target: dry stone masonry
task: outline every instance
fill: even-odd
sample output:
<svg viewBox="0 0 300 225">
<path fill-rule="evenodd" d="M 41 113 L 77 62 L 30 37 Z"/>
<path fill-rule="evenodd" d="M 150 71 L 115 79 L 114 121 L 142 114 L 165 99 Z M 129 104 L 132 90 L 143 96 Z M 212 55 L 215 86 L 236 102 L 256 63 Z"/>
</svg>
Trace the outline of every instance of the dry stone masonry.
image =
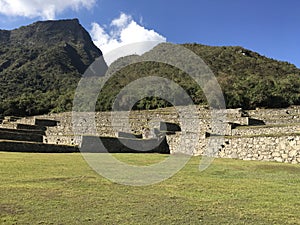
<svg viewBox="0 0 300 225">
<path fill-rule="evenodd" d="M 166 143 L 168 150 L 165 145 L 161 146 L 163 153 L 169 153 L 173 154 L 180 153 L 198 155 L 207 154 L 207 146 L 211 146 L 215 157 L 283 162 L 290 163 L 300 163 L 300 107 L 296 106 L 284 109 L 260 109 L 245 111 L 241 109 L 226 109 L 226 119 L 221 121 L 224 126 L 224 136 L 218 136 L 218 132 L 213 129 L 211 122 L 212 118 L 210 108 L 199 106 L 191 117 L 188 107 L 170 108 L 140 111 L 122 112 L 107 112 L 85 113 L 81 120 L 72 121 L 72 112 L 24 118 L 6 117 L 2 123 L 0 131 L 0 138 L 18 141 L 33 141 L 49 145 L 70 146 L 81 146 L 84 140 L 93 137 L 100 137 L 111 145 L 118 138 L 126 139 L 147 137 L 152 140 L 166 137 Z M 28 129 L 30 138 L 25 137 Z M 186 129 L 182 129 L 182 120 Z M 83 124 L 90 124 L 90 126 L 83 126 Z M 95 121 L 96 127 L 92 127 Z M 73 133 L 76 128 L 76 135 Z"/>
</svg>

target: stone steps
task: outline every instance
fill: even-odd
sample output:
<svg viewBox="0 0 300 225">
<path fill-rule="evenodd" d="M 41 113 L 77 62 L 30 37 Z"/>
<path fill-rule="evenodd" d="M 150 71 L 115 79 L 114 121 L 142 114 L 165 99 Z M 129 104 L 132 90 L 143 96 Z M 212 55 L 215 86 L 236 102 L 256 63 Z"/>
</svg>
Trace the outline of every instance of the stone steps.
<svg viewBox="0 0 300 225">
<path fill-rule="evenodd" d="M 30 133 L 19 132 L 19 130 L 11 131 L 13 130 L 6 131 L 2 129 L 1 131 L 0 129 L 0 139 L 12 140 L 19 141 L 27 141 L 43 143 L 43 135 L 38 134 Z"/>
<path fill-rule="evenodd" d="M 4 128 L 0 128 L 0 131 L 13 132 L 21 133 L 30 134 L 34 134 L 45 135 L 45 131 L 37 130 L 20 129 L 17 130 L 17 129 Z"/>
<path fill-rule="evenodd" d="M 47 144 L 34 142 L 22 141 L 2 140 L 0 140 L 0 151 L 11 152 L 20 152 L 41 153 L 72 153 L 79 152 L 79 151 L 78 147 L 74 146 L 60 145 Z"/>
<path fill-rule="evenodd" d="M 64 145 L 52 144 L 44 143 L 46 132 L 46 126 L 56 126 L 59 122 L 47 119 L 42 119 L 32 120 L 31 118 L 19 119 L 13 117 L 13 120 L 9 121 L 7 120 L 0 128 L 0 151 L 19 152 L 24 152 L 47 153 L 64 153 L 79 152 L 78 147 L 69 145 L 68 144 Z M 27 120 L 31 122 L 34 121 L 35 125 L 28 123 L 20 123 L 20 121 L 24 121 Z"/>
</svg>

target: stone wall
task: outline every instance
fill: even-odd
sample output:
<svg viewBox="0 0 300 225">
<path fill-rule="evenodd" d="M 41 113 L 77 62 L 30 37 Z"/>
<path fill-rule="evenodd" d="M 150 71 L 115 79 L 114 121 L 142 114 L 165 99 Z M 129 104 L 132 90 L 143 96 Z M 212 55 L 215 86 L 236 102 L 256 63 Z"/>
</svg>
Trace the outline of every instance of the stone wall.
<svg viewBox="0 0 300 225">
<path fill-rule="evenodd" d="M 80 145 L 82 141 L 82 137 L 81 136 L 67 135 L 59 135 L 55 136 L 51 135 L 52 136 L 44 136 L 43 139 L 43 143 L 49 144 L 64 145 L 78 146 Z"/>
<path fill-rule="evenodd" d="M 246 137 L 225 137 L 216 145 L 210 144 L 214 147 L 210 150 L 206 149 L 208 145 L 209 138 L 203 139 L 204 138 L 199 138 L 196 144 L 196 151 L 190 152 L 195 143 L 195 139 L 184 138 L 183 140 L 183 144 L 180 144 L 182 135 L 179 131 L 174 135 L 168 136 L 167 138 L 171 154 L 177 153 L 181 153 L 197 155 L 202 155 L 205 153 L 212 153 L 209 155 L 219 158 L 231 158 L 245 160 L 256 160 L 271 161 L 291 163 L 300 163 L 300 136 L 296 135 L 276 136 L 269 136 L 260 137 L 262 136 Z M 215 139 L 211 141 L 216 141 Z"/>
<path fill-rule="evenodd" d="M 247 111 L 250 117 L 255 118 L 261 119 L 262 120 L 267 124 L 277 124 L 296 123 L 300 123 L 300 107 L 298 106 L 294 106 L 294 107 L 282 109 L 263 109 L 251 110 Z"/>
<path fill-rule="evenodd" d="M 300 133 L 300 124 L 293 124 L 287 125 L 288 124 L 280 126 L 279 125 L 275 126 L 268 126 L 270 125 L 262 126 L 249 126 L 243 127 L 245 126 L 237 127 L 236 129 L 232 129 L 231 131 L 231 135 L 234 136 L 244 136 L 259 135 L 261 136 L 273 134 L 291 134 Z"/>
<path fill-rule="evenodd" d="M 178 112 L 173 108 L 160 109 L 156 110 L 132 111 L 129 114 L 129 126 L 127 112 L 107 112 L 87 113 L 79 118 L 74 125 L 72 118 L 72 113 L 53 114 L 19 119 L 16 123 L 21 123 L 34 124 L 35 119 L 48 119 L 58 121 L 57 126 L 47 128 L 44 143 L 52 144 L 79 145 L 82 143 L 81 135 L 90 135 L 114 138 L 117 132 L 126 132 L 140 135 L 144 127 L 153 128 L 158 128 L 161 121 L 183 125 L 179 122 L 183 119 L 186 130 L 165 136 L 168 144 L 171 154 L 182 153 L 196 155 L 202 155 L 205 151 L 209 141 L 213 139 L 208 136 L 216 134 L 211 125 L 211 111 L 207 108 L 198 106 L 191 118 L 188 107 L 180 107 Z M 226 136 L 219 142 L 213 143 L 216 157 L 235 158 L 246 160 L 263 160 L 294 163 L 300 163 L 300 141 L 298 133 L 300 134 L 300 107 L 294 107 L 286 109 L 264 109 L 245 111 L 238 109 L 234 109 L 226 110 L 227 118 L 222 119 L 221 123 L 227 124 L 224 131 Z M 251 120 L 265 123 L 267 125 L 249 126 Z M 96 123 L 96 128 L 92 126 L 94 120 Z M 74 127 L 77 131 L 74 135 Z"/>
<path fill-rule="evenodd" d="M 218 152 L 217 157 L 226 158 L 233 158 L 245 160 L 256 160 L 271 161 L 291 163 L 300 163 L 300 136 L 294 136 L 286 135 L 288 136 L 272 137 L 249 137 L 231 138 L 227 138 L 224 143 L 221 147 Z"/>
<path fill-rule="evenodd" d="M 129 122 L 127 112 L 108 112 L 84 113 L 86 116 L 79 116 L 79 120 L 76 120 L 76 124 L 73 123 L 72 118 L 72 113 L 65 113 L 39 116 L 35 117 L 40 119 L 45 118 L 60 121 L 56 127 L 47 127 L 46 136 L 52 138 L 48 138 L 48 143 L 58 143 L 62 140 L 59 136 L 64 136 L 64 143 L 69 138 L 69 142 L 73 142 L 74 130 L 75 129 L 76 136 L 85 135 L 93 135 L 111 137 L 116 137 L 116 132 L 126 132 L 136 134 L 138 135 L 142 133 L 142 129 L 146 127 L 151 128 L 158 128 L 161 121 L 173 123 L 182 126 L 181 121 L 184 121 L 184 126 L 188 132 L 198 132 L 203 135 L 207 132 L 212 132 L 211 121 L 211 112 L 209 109 L 202 107 L 198 107 L 191 118 L 189 107 L 178 107 L 179 111 L 172 107 L 173 108 L 168 108 L 155 110 L 133 111 L 129 112 Z M 248 121 L 248 117 L 242 117 L 240 109 L 236 110 L 231 110 L 230 114 L 228 114 L 227 122 L 238 123 L 246 125 Z M 35 120 L 31 118 L 26 118 L 19 121 L 21 123 L 32 122 Z M 231 129 L 228 125 L 225 132 L 229 136 Z M 93 127 L 93 120 L 95 121 L 97 127 Z M 87 124 L 90 126 L 83 126 Z M 56 136 L 58 139 L 54 140 Z"/>
</svg>

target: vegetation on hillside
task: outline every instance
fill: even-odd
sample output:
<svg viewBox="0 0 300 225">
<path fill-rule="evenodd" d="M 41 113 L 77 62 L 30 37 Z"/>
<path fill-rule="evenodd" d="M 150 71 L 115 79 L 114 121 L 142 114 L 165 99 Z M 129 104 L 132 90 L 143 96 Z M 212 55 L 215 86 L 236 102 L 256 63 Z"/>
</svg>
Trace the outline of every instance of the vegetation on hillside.
<svg viewBox="0 0 300 225">
<path fill-rule="evenodd" d="M 217 78 L 223 92 L 227 108 L 234 108 L 241 107 L 245 109 L 252 109 L 258 107 L 269 107 L 274 108 L 283 107 L 300 104 L 300 70 L 290 63 L 282 62 L 267 58 L 256 53 L 240 47 L 214 47 L 197 44 L 184 44 L 183 46 L 189 49 L 201 57 L 203 61 L 207 64 Z M 192 99 L 195 104 L 207 104 L 205 95 L 199 86 L 189 75 L 175 67 L 161 63 L 155 62 L 144 62 L 140 63 L 134 63 L 115 73 L 112 77 L 106 84 L 102 91 L 96 108 L 99 110 L 109 110 L 120 90 L 131 82 L 143 77 L 150 76 L 160 76 L 171 80 L 183 87 Z M 167 106 L 171 104 L 157 97 L 148 97 L 139 101 L 134 107 L 138 109 L 148 109 Z M 148 54 L 159 55 L 164 48 L 159 45 Z M 149 89 L 149 94 L 153 88 L 150 84 L 149 86 L 144 86 L 142 91 Z M 176 93 L 171 93 L 175 98 Z M 126 57 L 123 61 L 129 61 Z M 137 97 L 139 92 L 135 91 Z M 183 104 L 187 101 L 182 101 Z"/>
<path fill-rule="evenodd" d="M 236 107 L 242 107 L 246 109 L 252 109 L 256 107 L 284 107 L 295 104 L 296 105 L 300 104 L 300 70 L 293 65 L 287 62 L 283 62 L 267 58 L 256 53 L 240 47 L 212 47 L 195 44 L 186 44 L 184 46 L 190 49 L 200 56 L 209 66 L 217 77 L 225 96 L 227 107 L 231 108 Z"/>
<path fill-rule="evenodd" d="M 34 24 L 11 31 L 0 31 L 0 115 L 16 115 L 20 116 L 42 114 L 52 111 L 57 112 L 72 110 L 72 104 L 74 91 L 81 76 L 87 68 L 95 59 L 101 55 L 101 51 L 93 44 L 89 35 L 79 23 L 78 20 L 65 20 L 61 21 L 54 21 L 38 22 Z"/>
<path fill-rule="evenodd" d="M 72 107 L 74 92 L 83 73 L 93 61 L 103 53 L 94 45 L 89 35 L 76 19 L 74 20 L 52 21 L 39 22 L 11 31 L 0 30 L 0 117 L 6 115 L 16 115 L 20 116 L 42 114 L 52 112 L 70 111 Z M 284 107 L 300 103 L 300 70 L 290 63 L 273 60 L 241 47 L 214 47 L 197 44 L 182 44 L 187 48 L 200 56 L 213 72 L 217 78 L 223 91 L 227 108 L 241 107 L 247 109 L 258 107 Z M 159 76 L 175 82 L 184 88 L 195 104 L 206 104 L 206 98 L 201 89 L 186 73 L 175 67 L 161 63 L 151 62 L 133 63 L 140 56 L 131 56 L 120 59 L 116 64 L 132 60 L 132 64 L 114 73 L 111 79 L 107 82 L 99 95 L 95 110 L 110 110 L 119 92 L 127 85 L 141 77 L 154 76 Z M 153 95 L 138 100 L 133 109 L 149 109 L 168 106 L 172 103 L 157 96 Z M 154 85 L 161 86 L 161 91 L 171 93 L 170 99 L 176 99 L 180 89 L 171 89 L 163 82 Z M 144 91 L 151 94 L 152 86 L 145 85 L 142 90 L 136 90 L 135 95 L 139 96 Z M 157 55 L 162 54 L 162 43 L 147 54 Z M 130 94 L 124 95 L 119 104 L 120 108 L 125 107 Z M 175 104 L 184 104 L 188 101 L 181 99 Z"/>
</svg>

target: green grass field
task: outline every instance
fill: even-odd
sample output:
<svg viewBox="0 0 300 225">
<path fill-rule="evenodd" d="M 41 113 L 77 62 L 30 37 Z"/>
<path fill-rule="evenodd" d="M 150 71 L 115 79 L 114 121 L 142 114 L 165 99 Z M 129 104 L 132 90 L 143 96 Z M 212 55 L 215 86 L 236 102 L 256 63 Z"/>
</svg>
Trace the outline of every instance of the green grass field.
<svg viewBox="0 0 300 225">
<path fill-rule="evenodd" d="M 203 172 L 199 172 L 198 168 L 200 157 L 193 157 L 185 168 L 171 178 L 161 183 L 150 186 L 139 187 L 125 186 L 113 183 L 95 173 L 87 164 L 80 154 L 38 154 L 16 153 L 0 153 L 0 224 L 121 224 L 281 224 L 300 224 L 300 165 L 295 165 L 223 159 L 216 159 L 210 167 Z M 147 154 L 141 155 L 126 154 L 115 156 L 124 161 L 133 164 L 148 164 L 162 160 L 167 155 Z"/>
</svg>

